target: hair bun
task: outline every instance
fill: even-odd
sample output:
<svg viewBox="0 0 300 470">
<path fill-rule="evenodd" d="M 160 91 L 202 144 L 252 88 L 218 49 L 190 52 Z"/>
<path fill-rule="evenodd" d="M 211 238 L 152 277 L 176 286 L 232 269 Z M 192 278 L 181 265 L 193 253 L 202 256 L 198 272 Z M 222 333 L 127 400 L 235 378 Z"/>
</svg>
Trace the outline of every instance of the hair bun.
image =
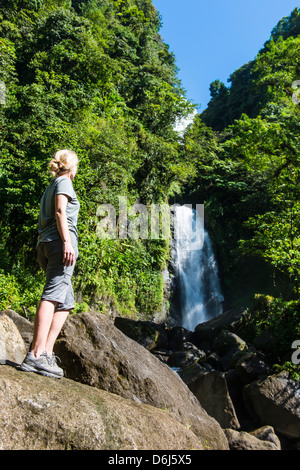
<svg viewBox="0 0 300 470">
<path fill-rule="evenodd" d="M 55 155 L 53 159 L 50 161 L 49 166 L 50 173 L 54 176 L 59 176 L 59 174 L 72 170 L 74 167 L 78 165 L 78 158 L 75 152 L 72 151 L 67 149 L 62 149 L 64 150 L 59 150 Z"/>
<path fill-rule="evenodd" d="M 60 166 L 61 166 L 59 161 L 54 158 L 54 159 L 51 160 L 49 164 L 49 169 L 51 173 L 53 176 L 57 176 L 57 175 L 60 171 Z"/>
</svg>

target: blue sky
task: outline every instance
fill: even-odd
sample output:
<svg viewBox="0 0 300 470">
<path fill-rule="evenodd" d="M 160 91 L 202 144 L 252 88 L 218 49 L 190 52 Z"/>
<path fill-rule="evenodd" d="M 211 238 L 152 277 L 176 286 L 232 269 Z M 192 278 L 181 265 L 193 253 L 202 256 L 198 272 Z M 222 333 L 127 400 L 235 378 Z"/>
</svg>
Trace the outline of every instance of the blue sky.
<svg viewBox="0 0 300 470">
<path fill-rule="evenodd" d="M 201 106 L 197 111 L 202 112 L 210 99 L 209 86 L 212 81 L 218 79 L 229 85 L 227 81 L 231 73 L 254 58 L 269 38 L 273 27 L 285 16 L 289 16 L 293 9 L 300 6 L 299 0 L 215 0 L 211 1 L 201 0 L 152 0 L 153 4 L 162 16 L 163 27 L 160 31 L 163 41 L 169 45 L 176 58 L 176 63 L 179 69 L 178 75 L 187 94 L 188 99 Z"/>
</svg>

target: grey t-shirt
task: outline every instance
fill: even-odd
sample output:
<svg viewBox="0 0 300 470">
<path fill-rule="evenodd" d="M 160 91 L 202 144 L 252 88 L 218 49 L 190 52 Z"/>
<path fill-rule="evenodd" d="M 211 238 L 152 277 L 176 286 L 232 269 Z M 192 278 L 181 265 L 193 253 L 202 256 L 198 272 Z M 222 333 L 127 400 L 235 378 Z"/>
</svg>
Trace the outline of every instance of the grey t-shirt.
<svg viewBox="0 0 300 470">
<path fill-rule="evenodd" d="M 40 211 L 38 223 L 38 243 L 52 241 L 58 239 L 60 236 L 57 226 L 55 214 L 55 196 L 62 193 L 68 197 L 68 201 L 66 209 L 66 212 L 69 230 L 78 235 L 77 228 L 77 222 L 80 205 L 72 184 L 71 179 L 65 176 L 61 176 L 53 179 L 46 189 L 41 199 L 40 207 Z"/>
</svg>

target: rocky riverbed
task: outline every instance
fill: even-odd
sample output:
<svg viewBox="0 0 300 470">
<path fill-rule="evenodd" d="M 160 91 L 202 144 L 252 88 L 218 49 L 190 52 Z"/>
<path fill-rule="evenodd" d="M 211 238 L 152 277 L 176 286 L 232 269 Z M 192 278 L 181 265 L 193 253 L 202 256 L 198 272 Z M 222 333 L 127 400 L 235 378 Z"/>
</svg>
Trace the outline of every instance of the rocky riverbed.
<svg viewBox="0 0 300 470">
<path fill-rule="evenodd" d="M 20 371 L 18 366 L 25 355 L 31 341 L 33 324 L 10 309 L 0 312 L 0 407 L 1 449 L 8 449 L 171 450 L 263 450 L 298 449 L 300 441 L 299 385 L 285 373 L 270 374 L 267 355 L 248 344 L 236 333 L 243 323 L 243 315 L 225 315 L 215 321 L 197 327 L 194 333 L 179 327 L 169 327 L 164 324 L 135 321 L 118 317 L 114 321 L 96 311 L 69 316 L 57 343 L 55 352 L 61 359 L 65 377 L 59 380 Z"/>
<path fill-rule="evenodd" d="M 209 415 L 215 418 L 224 430 L 231 449 L 300 449 L 300 383 L 293 380 L 287 372 L 273 373 L 274 358 L 272 352 L 272 337 L 266 332 L 255 338 L 252 345 L 242 338 L 247 322 L 248 312 L 236 309 L 197 326 L 193 333 L 179 326 L 169 327 L 165 324 L 156 324 L 152 322 L 138 322 L 119 317 L 115 318 L 115 325 L 130 337 L 141 344 L 162 361 L 173 368 L 197 398 Z M 254 441 L 253 437 L 272 443 Z"/>
</svg>

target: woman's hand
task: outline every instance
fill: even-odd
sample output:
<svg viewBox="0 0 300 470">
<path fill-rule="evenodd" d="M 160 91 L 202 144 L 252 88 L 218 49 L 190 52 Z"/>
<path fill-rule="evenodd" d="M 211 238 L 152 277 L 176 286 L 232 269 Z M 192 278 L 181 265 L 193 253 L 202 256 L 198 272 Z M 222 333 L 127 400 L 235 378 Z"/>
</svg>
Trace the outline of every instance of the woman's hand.
<svg viewBox="0 0 300 470">
<path fill-rule="evenodd" d="M 75 254 L 71 241 L 67 241 L 63 242 L 63 263 L 67 266 L 73 265 L 75 260 Z"/>
</svg>

